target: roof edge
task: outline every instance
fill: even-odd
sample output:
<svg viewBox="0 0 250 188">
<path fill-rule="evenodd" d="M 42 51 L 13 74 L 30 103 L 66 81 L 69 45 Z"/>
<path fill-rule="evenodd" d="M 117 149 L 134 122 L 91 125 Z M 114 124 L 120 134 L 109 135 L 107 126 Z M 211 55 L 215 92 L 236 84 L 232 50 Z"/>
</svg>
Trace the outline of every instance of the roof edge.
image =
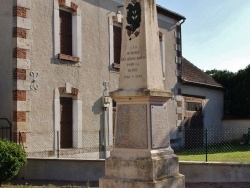
<svg viewBox="0 0 250 188">
<path fill-rule="evenodd" d="M 219 89 L 223 89 L 223 86 L 221 86 L 210 84 L 206 84 L 198 82 L 189 81 L 185 79 L 181 78 L 183 84 L 186 84 L 184 83 L 194 85 L 204 86 L 211 87 Z"/>
<path fill-rule="evenodd" d="M 157 4 L 157 9 L 158 13 L 162 14 L 169 17 L 179 20 L 186 19 L 184 16 L 175 12 L 163 7 L 163 6 Z"/>
</svg>

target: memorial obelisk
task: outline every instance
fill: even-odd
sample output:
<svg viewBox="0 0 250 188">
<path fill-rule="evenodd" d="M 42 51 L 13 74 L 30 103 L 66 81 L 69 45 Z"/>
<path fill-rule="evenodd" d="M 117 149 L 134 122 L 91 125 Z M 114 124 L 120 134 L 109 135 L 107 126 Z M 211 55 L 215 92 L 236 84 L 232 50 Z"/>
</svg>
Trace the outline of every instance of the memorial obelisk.
<svg viewBox="0 0 250 188">
<path fill-rule="evenodd" d="M 167 118 L 167 100 L 171 98 L 171 92 L 164 90 L 162 67 L 160 53 L 156 4 L 155 0 L 125 0 L 122 37 L 122 46 L 120 68 L 120 72 L 119 89 L 110 93 L 111 97 L 117 102 L 117 111 L 114 141 L 114 147 L 109 158 L 105 160 L 105 176 L 99 180 L 101 188 L 181 188 L 185 187 L 185 179 L 183 175 L 179 174 L 179 165 L 178 158 L 174 153 L 170 146 L 170 136 Z"/>
</svg>

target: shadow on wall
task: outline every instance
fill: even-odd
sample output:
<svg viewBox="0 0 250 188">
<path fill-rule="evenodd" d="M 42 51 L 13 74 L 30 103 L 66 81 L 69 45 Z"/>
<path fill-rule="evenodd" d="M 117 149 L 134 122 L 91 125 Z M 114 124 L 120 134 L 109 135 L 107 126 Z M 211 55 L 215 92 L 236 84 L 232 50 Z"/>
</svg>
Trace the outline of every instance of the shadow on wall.
<svg viewBox="0 0 250 188">
<path fill-rule="evenodd" d="M 84 0 L 83 2 L 90 4 L 97 7 L 100 7 L 106 10 L 112 11 L 117 10 L 117 6 L 121 6 L 120 5 L 118 2 L 117 4 L 113 1 L 108 2 L 108 1 L 99 0 L 95 1 L 91 0 Z"/>
<path fill-rule="evenodd" d="M 102 97 L 100 97 L 94 104 L 92 107 L 92 111 L 95 115 L 99 115 L 100 116 L 99 119 L 100 121 L 99 126 L 100 124 L 99 131 L 99 158 L 101 159 L 106 157 L 106 150 L 105 146 L 106 140 L 106 133 L 107 135 L 105 128 L 105 111 L 103 111 L 102 106 Z"/>
<path fill-rule="evenodd" d="M 103 112 L 102 109 L 102 98 L 100 97 L 101 98 L 97 99 L 92 107 L 92 112 L 96 115 L 101 114 Z"/>
</svg>

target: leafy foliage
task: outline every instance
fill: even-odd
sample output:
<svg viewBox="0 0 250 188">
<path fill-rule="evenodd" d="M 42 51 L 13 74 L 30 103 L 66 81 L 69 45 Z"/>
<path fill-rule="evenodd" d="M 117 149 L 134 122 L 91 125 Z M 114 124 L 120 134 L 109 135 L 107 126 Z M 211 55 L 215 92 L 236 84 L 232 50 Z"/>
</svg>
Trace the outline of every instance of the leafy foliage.
<svg viewBox="0 0 250 188">
<path fill-rule="evenodd" d="M 5 140 L 1 140 L 0 138 L 0 185 L 4 182 L 8 181 L 16 175 L 21 167 L 25 165 L 27 161 L 25 152 L 22 148 L 21 146 L 17 145 L 17 144 L 4 139 Z"/>
<path fill-rule="evenodd" d="M 250 65 L 248 65 L 245 69 L 241 70 L 240 70 L 236 73 L 230 72 L 226 70 L 219 70 L 213 69 L 215 70 L 206 71 L 206 73 L 212 76 L 216 81 L 222 85 L 223 85 L 225 93 L 224 98 L 224 114 L 227 116 L 235 117 L 240 118 L 249 118 L 250 116 Z"/>
</svg>

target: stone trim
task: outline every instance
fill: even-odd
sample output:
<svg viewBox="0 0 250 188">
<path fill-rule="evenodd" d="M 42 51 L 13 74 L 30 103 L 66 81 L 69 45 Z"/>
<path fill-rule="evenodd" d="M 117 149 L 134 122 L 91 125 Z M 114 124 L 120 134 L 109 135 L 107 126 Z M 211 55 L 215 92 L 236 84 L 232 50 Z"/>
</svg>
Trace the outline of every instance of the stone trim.
<svg viewBox="0 0 250 188">
<path fill-rule="evenodd" d="M 12 64 L 13 62 L 13 68 L 29 69 L 30 69 L 30 61 L 31 60 L 27 59 L 13 58 Z M 17 63 L 18 61 L 18 65 Z"/>
<path fill-rule="evenodd" d="M 116 63 L 113 63 L 113 67 L 117 69 L 120 69 L 120 64 Z"/>
<path fill-rule="evenodd" d="M 18 17 L 13 17 L 13 27 L 17 27 L 25 29 L 30 29 L 31 27 L 31 20 L 26 18 Z"/>
<path fill-rule="evenodd" d="M 12 80 L 14 81 L 13 86 L 14 90 L 24 90 L 29 91 L 30 89 L 30 83 L 25 80 Z"/>
<path fill-rule="evenodd" d="M 13 30 L 13 38 L 22 38 L 26 39 L 27 37 L 27 29 L 22 28 L 18 27 L 14 27 Z"/>
<path fill-rule="evenodd" d="M 74 4 L 76 3 L 71 2 L 71 6 L 70 7 L 72 11 L 77 11 L 78 7 L 78 5 Z"/>
<path fill-rule="evenodd" d="M 177 65 L 177 70 L 181 70 L 181 64 L 177 64 L 176 67 Z"/>
<path fill-rule="evenodd" d="M 16 122 L 26 122 L 26 111 L 14 111 L 13 114 L 13 121 Z"/>
<path fill-rule="evenodd" d="M 13 110 L 16 111 L 22 111 L 29 112 L 31 108 L 31 104 L 30 101 L 17 101 L 13 103 Z"/>
<path fill-rule="evenodd" d="M 21 139 L 24 144 L 26 141 L 26 132 L 28 131 L 27 120 L 28 113 L 31 108 L 31 104 L 28 100 L 28 96 L 30 88 L 30 84 L 27 80 L 27 75 L 30 68 L 30 60 L 27 58 L 31 48 L 31 42 L 28 38 L 28 31 L 31 27 L 31 20 L 27 17 L 29 17 L 30 4 L 30 0 L 17 0 L 13 2 L 13 25 L 12 34 L 13 56 L 12 62 L 13 72 L 13 92 L 12 90 L 13 98 L 12 104 L 13 108 L 13 140 L 18 143 L 19 139 L 19 131 L 21 134 Z"/>
<path fill-rule="evenodd" d="M 27 56 L 26 49 L 18 48 L 17 47 L 13 49 L 13 58 L 17 58 L 26 59 L 26 54 Z"/>
<path fill-rule="evenodd" d="M 78 7 L 79 6 L 69 0 L 58 0 L 58 3 L 60 7 L 64 7 L 70 9 L 72 10 L 70 11 L 77 11 Z"/>
<path fill-rule="evenodd" d="M 177 107 L 176 110 L 177 115 L 178 114 L 182 114 L 182 107 Z"/>
<path fill-rule="evenodd" d="M 178 120 L 182 120 L 182 114 L 178 114 Z"/>
<path fill-rule="evenodd" d="M 112 16 L 113 23 L 120 24 L 121 26 L 123 22 L 123 18 L 122 17 L 120 22 L 117 16 Z"/>
<path fill-rule="evenodd" d="M 26 80 L 26 69 L 23 69 L 17 68 L 13 70 L 13 79 L 16 80 Z"/>
<path fill-rule="evenodd" d="M 14 37 L 12 42 L 14 47 L 15 46 L 20 49 L 29 50 L 30 50 L 31 46 L 31 43 L 29 39 L 21 38 L 16 37 L 15 39 Z"/>
<path fill-rule="evenodd" d="M 15 0 L 14 2 L 14 6 L 18 6 L 23 7 L 29 9 L 30 9 L 30 0 Z"/>
<path fill-rule="evenodd" d="M 177 101 L 177 107 L 182 107 L 182 102 L 181 101 Z"/>
<path fill-rule="evenodd" d="M 176 101 L 176 112 L 177 118 L 176 125 L 177 127 L 181 127 L 182 126 L 183 114 L 183 102 L 182 98 L 183 100 L 182 96 L 178 95 L 177 95 L 175 99 Z"/>
<path fill-rule="evenodd" d="M 13 100 L 16 101 L 26 101 L 26 91 L 24 90 L 14 90 L 13 93 Z"/>
<path fill-rule="evenodd" d="M 79 89 L 75 88 L 72 87 L 71 89 L 71 93 L 73 96 L 77 96 L 79 92 Z"/>
<path fill-rule="evenodd" d="M 58 54 L 58 59 L 70 61 L 75 62 L 77 62 L 75 63 L 79 62 L 79 57 L 75 57 L 70 55 L 62 54 Z"/>
<path fill-rule="evenodd" d="M 79 90 L 79 89 L 71 87 L 71 91 L 67 92 L 67 91 L 66 87 L 59 87 L 58 90 L 59 88 L 59 93 L 60 95 L 65 94 L 70 94 L 74 96 L 78 96 Z"/>
<path fill-rule="evenodd" d="M 17 16 L 18 17 L 26 18 L 27 16 L 27 8 L 19 6 L 14 6 L 13 9 L 13 17 Z"/>
</svg>

